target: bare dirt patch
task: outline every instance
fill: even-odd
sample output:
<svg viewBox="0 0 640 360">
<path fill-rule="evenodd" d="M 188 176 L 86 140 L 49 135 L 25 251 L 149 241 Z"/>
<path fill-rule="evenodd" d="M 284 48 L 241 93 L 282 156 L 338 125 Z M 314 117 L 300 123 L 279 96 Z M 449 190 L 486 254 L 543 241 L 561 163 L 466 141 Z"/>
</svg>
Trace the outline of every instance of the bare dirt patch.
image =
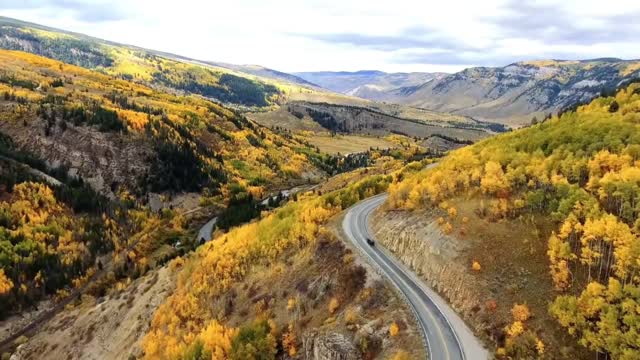
<svg viewBox="0 0 640 360">
<path fill-rule="evenodd" d="M 85 298 L 82 304 L 75 308 L 61 313 L 55 317 L 13 355 L 17 359 L 127 359 L 130 355 L 137 356 L 141 353 L 139 344 L 147 329 L 156 307 L 173 291 L 175 284 L 175 277 L 172 270 L 166 266 L 138 279 L 123 291 L 115 293 L 103 299 Z"/>
</svg>

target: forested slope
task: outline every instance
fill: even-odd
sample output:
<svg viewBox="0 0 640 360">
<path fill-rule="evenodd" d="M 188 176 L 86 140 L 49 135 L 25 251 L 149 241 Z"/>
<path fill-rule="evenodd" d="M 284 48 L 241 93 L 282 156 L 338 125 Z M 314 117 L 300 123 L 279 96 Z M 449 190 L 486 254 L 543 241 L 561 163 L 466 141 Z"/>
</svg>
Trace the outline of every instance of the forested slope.
<svg viewBox="0 0 640 360">
<path fill-rule="evenodd" d="M 141 48 L 110 42 L 80 34 L 63 31 L 0 16 L 0 49 L 24 51 L 95 70 L 124 79 L 205 96 L 221 102 L 235 105 L 264 107 L 275 103 L 283 93 L 286 86 L 280 88 L 277 81 L 266 81 L 257 77 L 210 65 L 174 55 L 157 52 Z"/>
<path fill-rule="evenodd" d="M 632 84 L 612 97 L 598 98 L 589 104 L 529 128 L 498 136 L 455 151 L 441 161 L 437 167 L 397 179 L 390 187 L 387 207 L 417 212 L 434 209 L 443 213 L 440 223 L 444 232 L 458 236 L 471 246 L 470 259 L 477 259 L 468 270 L 478 278 L 491 283 L 505 274 L 497 264 L 518 268 L 516 277 L 534 280 L 543 275 L 537 292 L 497 285 L 495 292 L 498 307 L 510 308 L 512 304 L 504 304 L 499 294 L 504 291 L 503 298 L 520 297 L 520 302 L 537 303 L 536 296 L 546 296 L 548 307 L 535 310 L 535 325 L 527 325 L 530 313 L 514 307 L 512 323 L 504 328 L 503 337 L 497 337 L 498 354 L 514 358 L 561 357 L 562 349 L 544 348 L 536 337 L 552 334 L 555 328 L 561 326 L 583 346 L 616 359 L 635 359 L 639 358 L 640 291 L 640 85 Z M 480 252 L 492 244 L 474 244 L 473 239 L 481 234 L 467 231 L 475 224 L 489 232 L 525 224 L 539 230 L 537 242 L 521 241 L 527 235 L 511 233 L 496 234 L 491 240 L 503 244 L 496 252 L 482 257 Z M 536 259 L 544 259 L 548 274 L 527 274 Z M 481 305 L 489 312 L 497 310 L 495 300 L 486 299 L 494 302 Z M 523 263 L 512 264 L 502 256 L 523 259 Z M 469 208 L 464 219 L 457 219 L 458 210 Z M 546 251 L 546 259 L 535 256 Z M 545 292 L 548 283 L 555 291 Z M 544 322 L 548 316 L 557 322 Z"/>
<path fill-rule="evenodd" d="M 312 193 L 302 196 L 296 201 L 263 216 L 261 220 L 232 230 L 198 249 L 196 254 L 179 265 L 183 267 L 176 291 L 157 310 L 143 344 L 146 359 L 196 358 L 243 359 L 312 358 L 314 353 L 336 352 L 347 358 L 373 359 L 378 357 L 402 359 L 424 357 L 419 336 L 408 323 L 414 321 L 404 303 L 371 272 L 359 265 L 355 255 L 325 226 L 333 216 L 360 200 L 381 192 L 388 186 L 391 176 L 377 175 L 321 196 Z"/>
<path fill-rule="evenodd" d="M 79 178 L 68 176 L 63 169 L 50 167 L 32 154 L 16 149 L 6 137 L 1 137 L 0 145 L 0 320 L 11 314 L 49 308 L 49 303 L 39 303 L 47 298 L 62 302 L 74 298 L 73 293 L 82 289 L 86 295 L 103 296 L 111 286 L 135 278 L 180 252 L 171 245 L 180 240 L 188 247 L 194 244 L 187 234 L 186 223 L 176 212 L 168 210 L 156 215 L 125 198 L 118 201 L 110 201 L 96 192 Z M 5 340 L 11 332 L 5 334 L 7 324 L 2 323 L 1 340 Z"/>
<path fill-rule="evenodd" d="M 207 188 L 210 195 L 220 195 L 220 200 L 228 199 L 231 187 L 245 191 L 251 190 L 258 197 L 265 189 L 304 181 L 319 174 L 309 158 L 320 155 L 292 137 L 283 137 L 257 125 L 236 112 L 195 95 L 178 96 L 153 89 L 143 85 L 26 53 L 1 50 L 0 55 L 0 111 L 2 115 L 0 130 L 11 137 L 18 147 L 29 149 L 49 162 L 65 166 L 105 193 L 130 192 L 141 195 L 149 191 L 160 192 L 201 191 Z"/>
</svg>

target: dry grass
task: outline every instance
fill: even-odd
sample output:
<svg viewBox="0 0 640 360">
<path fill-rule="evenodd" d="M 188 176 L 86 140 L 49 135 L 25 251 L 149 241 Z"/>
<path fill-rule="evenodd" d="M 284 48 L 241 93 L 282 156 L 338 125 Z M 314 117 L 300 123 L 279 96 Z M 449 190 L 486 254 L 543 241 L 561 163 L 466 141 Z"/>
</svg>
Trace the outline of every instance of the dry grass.
<svg viewBox="0 0 640 360">
<path fill-rule="evenodd" d="M 497 329 L 513 320 L 510 311 L 515 303 L 527 303 L 533 315 L 526 325 L 540 334 L 550 353 L 557 358 L 569 358 L 571 353 L 579 359 L 586 355 L 582 349 L 575 349 L 575 340 L 568 336 L 548 313 L 549 299 L 557 297 L 549 273 L 547 250 L 548 237 L 556 225 L 547 217 L 527 215 L 516 219 L 502 220 L 495 222 L 477 215 L 475 211 L 483 206 L 480 199 L 456 199 L 448 203 L 459 211 L 455 219 L 448 219 L 453 226 L 453 235 L 470 245 L 465 251 L 462 260 L 470 272 L 473 261 L 479 261 L 482 270 L 474 272 L 478 286 L 487 291 L 488 298 L 479 300 L 484 303 L 494 301 L 498 304 L 493 315 L 484 320 L 489 322 Z M 485 206 L 490 206 L 486 201 Z"/>
<path fill-rule="evenodd" d="M 122 292 L 115 296 L 104 297 L 98 304 L 92 297 L 87 297 L 81 305 L 58 314 L 50 321 L 20 350 L 18 358 L 31 359 L 125 359 L 131 354 L 140 355 L 139 341 L 146 331 L 156 306 L 170 294 L 175 284 L 175 273 L 167 267 L 163 267 L 136 280 Z"/>
<path fill-rule="evenodd" d="M 323 152 L 331 154 L 346 154 L 366 151 L 373 148 L 385 149 L 395 147 L 394 144 L 383 139 L 375 137 L 369 137 L 353 135 L 343 135 L 331 136 L 318 134 L 308 138 L 308 141 L 313 145 L 318 147 Z"/>
<path fill-rule="evenodd" d="M 275 110 L 267 112 L 259 112 L 247 114 L 247 117 L 261 125 L 270 128 L 279 127 L 296 132 L 301 131 L 322 132 L 326 132 L 327 130 L 317 123 L 312 120 L 308 117 L 301 119 L 297 118 L 287 111 L 287 107 L 283 106 Z"/>
<path fill-rule="evenodd" d="M 303 101 L 315 103 L 325 103 L 341 105 L 358 106 L 365 106 L 373 104 L 373 102 L 368 100 L 336 93 L 320 91 L 313 92 L 307 92 L 293 93 L 289 94 L 289 101 Z"/>
</svg>

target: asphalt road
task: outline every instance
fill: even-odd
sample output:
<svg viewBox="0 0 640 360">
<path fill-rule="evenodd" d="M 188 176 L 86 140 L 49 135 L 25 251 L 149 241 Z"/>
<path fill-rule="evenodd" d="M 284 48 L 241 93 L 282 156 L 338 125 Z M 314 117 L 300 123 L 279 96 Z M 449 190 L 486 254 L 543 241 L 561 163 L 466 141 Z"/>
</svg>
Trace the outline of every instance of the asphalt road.
<svg viewBox="0 0 640 360">
<path fill-rule="evenodd" d="M 456 360 L 487 359 L 489 355 L 465 324 L 446 303 L 434 291 L 429 288 L 415 275 L 376 242 L 374 246 L 367 244 L 366 238 L 376 240 L 370 235 L 368 223 L 370 214 L 385 201 L 387 195 L 383 194 L 363 201 L 350 209 L 344 218 L 343 227 L 345 233 L 349 239 L 368 259 L 375 266 L 402 292 L 413 309 L 426 341 L 430 360 Z"/>
</svg>

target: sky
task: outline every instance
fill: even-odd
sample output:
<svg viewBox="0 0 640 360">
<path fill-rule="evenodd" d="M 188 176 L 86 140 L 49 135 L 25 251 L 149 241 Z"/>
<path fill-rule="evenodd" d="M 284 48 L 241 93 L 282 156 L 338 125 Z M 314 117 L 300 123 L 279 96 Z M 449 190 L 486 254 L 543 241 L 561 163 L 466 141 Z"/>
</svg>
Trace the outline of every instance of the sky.
<svg viewBox="0 0 640 360">
<path fill-rule="evenodd" d="M 81 33 L 109 40 L 177 54 L 198 59 L 239 64 L 256 64 L 287 72 L 331 70 L 335 71 L 376 70 L 391 72 L 433 71 L 454 72 L 473 66 L 503 66 L 517 61 L 544 59 L 583 59 L 605 57 L 640 59 L 640 0 L 575 0 L 553 1 L 497 0 L 470 1 L 452 0 L 270 0 L 205 0 L 0 0 L 0 15 Z"/>
</svg>

